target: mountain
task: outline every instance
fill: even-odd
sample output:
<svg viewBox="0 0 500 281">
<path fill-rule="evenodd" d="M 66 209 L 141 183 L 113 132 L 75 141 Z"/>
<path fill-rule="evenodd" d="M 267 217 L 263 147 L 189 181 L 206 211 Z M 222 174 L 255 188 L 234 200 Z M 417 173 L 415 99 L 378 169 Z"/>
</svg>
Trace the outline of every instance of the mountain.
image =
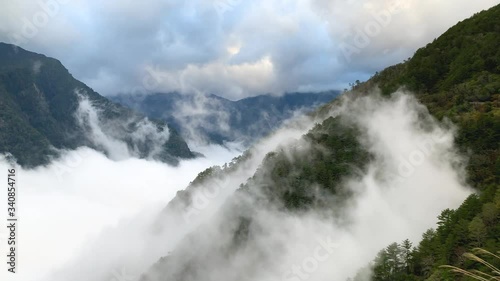
<svg viewBox="0 0 500 281">
<path fill-rule="evenodd" d="M 368 81 L 355 86 L 346 96 L 353 100 L 363 100 L 373 94 L 373 87 L 380 87 L 383 101 L 393 100 L 392 93 L 401 88 L 411 90 L 415 96 L 427 109 L 411 113 L 414 118 L 426 118 L 419 115 L 430 113 L 435 120 L 451 120 L 457 128 L 455 142 L 461 154 L 468 156 L 466 181 L 479 193 L 469 196 L 457 210 L 444 210 L 438 219 L 438 229 L 425 232 L 419 246 L 414 247 L 407 241 L 384 248 L 376 260 L 366 268 L 375 280 L 458 280 L 456 275 L 440 269 L 440 265 L 449 264 L 472 269 L 485 269 L 462 259 L 462 254 L 473 247 L 484 247 L 495 253 L 500 250 L 498 235 L 500 231 L 500 162 L 498 158 L 500 134 L 499 100 L 500 86 L 500 5 L 457 24 L 433 42 L 418 50 L 410 60 L 383 70 Z M 287 233 L 287 229 L 274 229 L 286 216 L 266 224 L 266 210 L 271 208 L 279 214 L 290 214 L 294 217 L 299 217 L 311 209 L 332 216 L 331 224 L 341 225 L 349 223 L 341 219 L 355 191 L 343 188 L 342 182 L 366 173 L 368 162 L 379 157 L 366 149 L 366 132 L 356 121 L 356 114 L 383 103 L 361 103 L 346 110 L 354 114 L 329 116 L 331 111 L 343 103 L 343 98 L 324 106 L 316 112 L 316 126 L 301 138 L 268 154 L 253 175 L 238 186 L 232 188 L 236 191 L 226 199 L 210 223 L 200 225 L 142 276 L 142 281 L 169 280 L 220 280 L 222 275 L 227 280 L 258 280 L 262 272 L 272 271 L 279 263 L 270 251 L 287 252 L 293 243 L 281 245 L 276 241 Z M 236 171 L 247 170 L 255 152 L 253 148 L 224 167 L 213 167 L 201 173 L 185 191 L 181 191 L 168 205 L 159 219 L 166 220 L 169 214 L 177 212 L 189 217 L 198 200 L 197 193 L 204 189 L 214 189 L 230 180 Z M 423 131 L 429 130 L 429 118 L 418 128 Z M 371 280 L 361 271 L 355 280 Z M 288 280 L 304 280 L 303 275 L 289 276 Z M 375 176 L 384 179 L 383 171 Z"/>
<path fill-rule="evenodd" d="M 407 249 L 409 260 L 395 259 L 395 263 L 387 263 L 388 259 L 405 251 L 404 243 L 394 243 L 381 251 L 370 267 L 375 271 L 372 280 L 456 280 L 457 276 L 446 270 L 440 269 L 440 265 L 451 265 L 470 270 L 485 270 L 484 265 L 474 264 L 466 261 L 462 255 L 476 247 L 483 247 L 493 253 L 500 251 L 499 235 L 500 231 L 500 162 L 499 158 L 500 134 L 500 46 L 500 4 L 457 24 L 431 43 L 417 51 L 413 57 L 405 62 L 388 68 L 377 74 L 367 82 L 356 87 L 356 91 L 365 91 L 377 84 L 386 96 L 399 87 L 403 86 L 417 93 L 419 99 L 435 117 L 451 119 L 457 127 L 456 146 L 469 157 L 467 168 L 467 182 L 479 192 L 472 195 L 456 210 L 445 209 L 438 218 L 438 227 L 425 232 L 420 243 L 414 248 Z"/>
<path fill-rule="evenodd" d="M 266 155 L 256 171 L 247 181 L 239 186 L 230 186 L 238 183 L 238 172 L 248 170 L 252 165 L 253 157 L 260 152 L 253 148 L 223 167 L 212 167 L 201 173 L 197 177 L 185 191 L 179 191 L 176 197 L 166 207 L 159 219 L 164 220 L 172 219 L 172 214 L 179 213 L 181 220 L 174 225 L 190 224 L 196 221 L 196 217 L 209 212 L 209 207 L 197 209 L 200 191 L 204 192 L 221 189 L 236 189 L 237 191 L 230 195 L 213 215 L 218 218 L 209 224 L 202 224 L 185 238 L 173 251 L 159 261 L 147 272 L 142 276 L 141 281 L 172 280 L 217 280 L 217 270 L 224 266 L 225 270 L 224 280 L 234 280 L 235 276 L 245 272 L 245 277 L 238 280 L 257 280 L 260 272 L 272 271 L 273 261 L 265 246 L 258 242 L 266 235 L 272 235 L 273 231 L 286 231 L 282 229 L 269 230 L 259 217 L 261 212 L 286 213 L 298 216 L 309 210 L 328 213 L 339 219 L 341 211 L 355 194 L 350 190 L 341 186 L 344 180 L 356 178 L 359 171 L 365 171 L 373 155 L 363 148 L 358 138 L 362 133 L 359 128 L 341 116 L 327 118 L 319 123 L 300 139 L 291 141 L 292 145 L 280 148 Z M 241 270 L 232 260 L 244 259 L 246 249 L 252 249 L 258 257 L 248 257 L 249 262 L 243 264 Z M 220 238 L 213 233 L 226 233 Z M 224 185 L 229 175 L 229 186 Z M 309 188 L 316 188 L 314 192 Z M 248 272 L 244 268 L 251 268 Z M 331 205 L 333 199 L 335 206 Z"/>
<path fill-rule="evenodd" d="M 424 48 L 419 49 L 411 59 L 403 63 L 387 68 L 362 85 L 358 86 L 356 90 L 362 91 L 378 85 L 386 96 L 398 88 L 404 86 L 408 89 L 417 93 L 419 100 L 428 107 L 429 111 L 438 118 L 448 118 L 459 126 L 457 145 L 464 151 L 470 150 L 470 162 L 468 166 L 469 182 L 478 188 L 491 183 L 498 183 L 499 165 L 498 158 L 499 154 L 500 112 L 499 108 L 500 98 L 500 51 L 497 47 L 500 43 L 500 25 L 498 18 L 500 7 L 496 6 L 487 11 L 482 12 L 456 25 Z"/>
<path fill-rule="evenodd" d="M 195 157 L 184 140 L 173 127 L 162 121 L 149 120 L 142 115 L 106 99 L 81 82 L 75 79 L 58 60 L 28 51 L 13 45 L 0 43 L 0 153 L 10 153 L 22 166 L 33 167 L 46 164 L 63 150 L 75 149 L 81 146 L 88 146 L 104 152 L 112 157 L 120 158 L 125 155 L 114 155 L 113 149 L 120 147 L 124 153 L 143 158 L 153 158 L 175 164 L 179 158 L 190 158 Z"/>
<path fill-rule="evenodd" d="M 303 112 L 311 111 L 316 107 L 326 103 L 337 97 L 340 93 L 335 91 L 316 93 L 288 93 L 281 96 L 262 95 L 243 99 L 236 101 L 232 101 L 215 95 L 169 93 L 159 93 L 140 96 L 123 94 L 112 97 L 113 101 L 135 109 L 151 118 L 164 120 L 172 124 L 187 138 L 200 138 L 204 141 L 220 144 L 225 142 L 240 141 L 248 144 L 266 135 L 279 127 L 286 120 L 290 118 L 299 111 Z"/>
</svg>

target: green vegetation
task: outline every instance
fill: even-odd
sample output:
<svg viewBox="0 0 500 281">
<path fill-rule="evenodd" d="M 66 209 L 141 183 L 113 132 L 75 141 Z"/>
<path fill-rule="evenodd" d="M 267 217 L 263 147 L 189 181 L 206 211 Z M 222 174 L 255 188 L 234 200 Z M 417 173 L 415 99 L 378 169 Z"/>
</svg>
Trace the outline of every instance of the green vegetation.
<svg viewBox="0 0 500 281">
<path fill-rule="evenodd" d="M 486 250 L 479 248 L 475 248 L 472 253 L 468 253 L 464 254 L 464 257 L 472 261 L 482 264 L 486 268 L 483 270 L 474 270 L 468 271 L 457 267 L 445 265 L 440 267 L 443 268 L 451 269 L 452 272 L 458 273 L 472 278 L 476 280 L 486 281 L 491 280 L 500 280 L 500 269 L 496 267 L 491 263 L 480 257 L 481 256 L 491 257 L 496 258 L 497 261 L 500 261 L 500 257 Z"/>
<path fill-rule="evenodd" d="M 457 210 L 444 210 L 438 218 L 438 226 L 436 230 L 430 229 L 423 234 L 423 238 L 419 245 L 409 251 L 406 243 L 400 244 L 392 244 L 381 252 L 370 266 L 374 272 L 373 280 L 470 280 L 439 268 L 442 264 L 468 269 L 483 270 L 485 265 L 473 263 L 464 258 L 463 254 L 475 247 L 482 247 L 493 252 L 500 250 L 499 232 L 500 200 L 499 178 L 500 172 L 499 150 L 500 138 L 500 48 L 500 4 L 487 11 L 481 12 L 449 29 L 446 33 L 415 53 L 414 57 L 404 63 L 393 66 L 377 74 L 367 82 L 353 87 L 358 91 L 365 92 L 377 84 L 385 96 L 402 87 L 415 92 L 418 99 L 427 106 L 430 112 L 439 119 L 448 118 L 458 126 L 456 143 L 460 150 L 470 158 L 467 168 L 469 184 L 478 190 L 478 194 L 471 195 Z M 364 270 L 361 270 L 356 280 L 361 280 Z"/>
<path fill-rule="evenodd" d="M 494 183 L 499 184 L 498 177 L 500 173 L 499 151 L 500 129 L 500 48 L 500 21 L 500 4 L 488 10 L 481 12 L 451 28 L 436 40 L 425 47 L 418 50 L 412 58 L 404 63 L 393 66 L 377 74 L 367 82 L 354 87 L 362 91 L 371 89 L 376 85 L 380 87 L 384 95 L 388 95 L 403 86 L 416 93 L 419 100 L 428 107 L 430 113 L 440 119 L 447 118 L 454 122 L 459 128 L 457 143 L 462 151 L 469 154 L 470 160 L 468 167 L 468 174 L 471 185 L 480 189 L 487 184 Z"/>
<path fill-rule="evenodd" d="M 267 135 L 282 125 L 284 121 L 292 117 L 297 110 L 312 110 L 315 106 L 327 103 L 339 95 L 339 91 L 322 92 L 286 93 L 282 96 L 261 95 L 233 101 L 212 94 L 193 94 L 173 92 L 169 93 L 156 93 L 143 96 L 121 94 L 110 98 L 114 101 L 136 110 L 153 119 L 165 120 L 179 130 L 182 135 L 188 136 L 193 134 L 212 143 L 222 144 L 235 141 L 250 144 Z M 198 107 L 202 96 L 203 99 L 204 112 L 182 116 L 178 114 L 179 107 Z"/>
<path fill-rule="evenodd" d="M 140 121 L 143 117 L 124 107 L 114 104 L 71 76 L 67 69 L 57 60 L 24 50 L 9 44 L 0 43 L 0 153 L 11 153 L 17 160 L 20 165 L 30 167 L 46 164 L 54 157 L 58 156 L 57 149 L 74 149 L 80 146 L 93 146 L 82 129 L 78 124 L 74 115 L 78 105 L 78 97 L 75 91 L 79 90 L 86 95 L 93 105 L 101 110 L 104 118 L 109 121 L 117 121 L 122 120 L 128 122 L 132 120 Z M 169 140 L 164 146 L 164 150 L 160 158 L 165 161 L 175 163 L 177 157 L 189 158 L 194 156 L 185 142 L 175 130 L 170 127 L 171 136 Z M 138 123 L 131 122 L 128 127 L 124 129 L 123 140 L 131 146 L 135 145 L 128 135 Z M 151 148 L 146 145 L 140 148 L 142 154 L 146 155 Z M 159 128 L 164 127 L 164 123 L 156 122 Z"/>
<path fill-rule="evenodd" d="M 386 281 L 405 280 L 470 280 L 440 267 L 446 265 L 487 273 L 485 264 L 473 262 L 464 258 L 463 254 L 473 248 L 480 247 L 495 252 L 500 251 L 500 192 L 499 185 L 500 163 L 498 159 L 500 134 L 499 102 L 500 86 L 500 5 L 460 23 L 432 43 L 418 51 L 414 57 L 404 63 L 391 67 L 377 74 L 367 82 L 353 84 L 354 92 L 370 93 L 377 84 L 385 97 L 403 86 L 413 91 L 420 102 L 427 106 L 431 114 L 441 120 L 447 117 L 458 126 L 456 143 L 461 152 L 469 156 L 468 181 L 478 192 L 468 197 L 457 210 L 444 210 L 438 218 L 438 227 L 424 232 L 422 241 L 415 246 L 408 240 L 390 245 L 379 253 L 373 263 L 362 269 L 354 279 L 365 281 L 369 278 Z M 228 245 L 215 245 L 209 251 L 210 259 L 194 254 L 186 258 L 173 252 L 169 258 L 160 260 L 151 271 L 165 279 L 183 279 L 198 274 L 196 267 L 207 266 L 215 256 L 230 259 L 233 248 L 242 247 L 249 241 L 249 229 L 253 222 L 251 212 L 264 206 L 270 201 L 286 212 L 299 212 L 311 209 L 318 211 L 328 210 L 335 215 L 340 214 L 351 192 L 342 188 L 342 180 L 355 176 L 358 169 L 363 172 L 372 156 L 358 142 L 361 131 L 346 120 L 337 117 L 327 119 L 290 147 L 284 147 L 268 154 L 255 174 L 239 191 L 252 193 L 252 188 L 258 189 L 255 205 L 247 206 L 242 203 L 222 209 L 228 214 L 223 226 L 233 231 L 235 239 Z M 200 186 L 209 179 L 224 176 L 226 168 L 214 167 L 200 174 L 189 188 Z M 183 267 L 179 276 L 172 276 L 176 269 L 170 260 L 181 259 Z M 335 101 L 318 110 L 313 116 L 322 116 L 340 101 Z M 188 239 L 186 245 L 196 242 Z M 492 261 L 493 266 L 498 267 L 497 261 Z"/>
<path fill-rule="evenodd" d="M 261 165 L 249 180 L 240 186 L 240 191 L 252 193 L 249 189 L 258 188 L 258 192 L 263 194 L 266 200 L 270 201 L 275 205 L 282 206 L 283 210 L 292 211 L 302 211 L 313 208 L 319 208 L 328 209 L 333 213 L 341 208 L 347 197 L 351 195 L 351 191 L 347 189 L 342 189 L 342 181 L 362 173 L 372 156 L 359 143 L 358 138 L 361 133 L 357 127 L 340 117 L 331 117 L 318 124 L 291 147 L 282 147 L 275 151 L 267 154 Z M 233 171 L 243 166 L 245 161 L 251 158 L 251 149 L 224 166 L 213 166 L 198 174 L 186 189 L 178 192 L 167 208 L 183 208 L 189 206 L 194 191 L 211 180 L 225 177 Z M 333 197 L 337 204 L 331 205 Z"/>
<path fill-rule="evenodd" d="M 398 280 L 457 280 L 457 276 L 448 271 L 441 268 L 442 265 L 452 265 L 471 270 L 483 270 L 484 266 L 471 262 L 464 258 L 463 254 L 476 247 L 481 247 L 495 252 L 500 250 L 499 236 L 500 230 L 500 190 L 491 184 L 479 194 L 470 195 L 457 210 L 445 209 L 438 218 L 438 226 L 436 230 L 430 229 L 423 234 L 421 243 L 416 247 L 412 248 L 408 241 L 399 244 L 395 243 L 390 245 L 379 253 L 370 266 L 373 270 L 373 281 Z M 355 281 L 362 280 L 359 276 Z"/>
<path fill-rule="evenodd" d="M 257 186 L 266 194 L 266 198 L 289 210 L 303 210 L 313 208 L 328 208 L 332 210 L 331 200 L 333 195 L 339 204 L 334 207 L 340 209 L 345 198 L 350 195 L 351 191 L 347 189 L 342 189 L 342 180 L 346 178 L 352 178 L 356 172 L 363 170 L 371 157 L 369 153 L 363 149 L 357 138 L 361 134 L 357 128 L 339 117 L 330 117 L 314 127 L 314 128 L 292 147 L 280 149 L 267 155 L 261 166 L 244 187 Z"/>
<path fill-rule="evenodd" d="M 224 219 L 218 227 L 223 228 L 222 233 L 230 233 L 230 239 L 226 240 L 217 237 L 207 245 L 210 249 L 186 255 L 185 247 L 199 244 L 198 235 L 210 235 L 199 230 L 186 237 L 180 245 L 166 257 L 160 259 L 140 280 L 166 280 L 207 279 L 202 268 L 209 267 L 213 263 L 231 265 L 231 259 L 239 251 L 254 245 L 255 228 L 260 228 L 253 216 L 255 211 L 271 207 L 278 207 L 280 211 L 298 214 L 307 210 L 322 211 L 339 217 L 353 191 L 342 188 L 344 179 L 351 179 L 364 171 L 372 156 L 359 143 L 360 130 L 350 122 L 340 117 L 331 117 L 318 124 L 300 139 L 293 141 L 291 146 L 282 147 L 268 154 L 252 177 L 245 182 L 231 198 L 226 201 L 220 212 Z M 210 181 L 229 176 L 232 171 L 245 168 L 246 162 L 251 156 L 252 148 L 244 154 L 223 167 L 215 166 L 201 172 L 185 191 L 179 191 L 174 199 L 169 203 L 165 211 L 178 210 L 190 212 L 189 204 L 196 189 L 211 185 Z M 253 200 L 238 200 L 241 194 L 248 196 L 253 196 Z"/>
</svg>

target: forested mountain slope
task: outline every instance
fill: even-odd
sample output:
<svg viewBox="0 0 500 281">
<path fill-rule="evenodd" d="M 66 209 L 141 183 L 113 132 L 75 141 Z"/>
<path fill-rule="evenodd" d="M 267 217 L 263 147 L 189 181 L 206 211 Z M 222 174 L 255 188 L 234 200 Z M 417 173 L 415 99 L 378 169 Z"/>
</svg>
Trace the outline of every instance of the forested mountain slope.
<svg viewBox="0 0 500 281">
<path fill-rule="evenodd" d="M 434 191 L 449 184 L 442 180 L 437 170 L 445 168 L 462 173 L 467 172 L 467 177 L 461 178 L 454 173 L 452 178 L 475 189 L 476 193 L 467 198 L 457 210 L 444 210 L 438 219 L 438 229 L 425 232 L 421 243 L 414 249 L 410 241 L 391 245 L 380 253 L 377 260 L 352 278 L 363 280 L 457 280 L 458 276 L 439 269 L 439 265 L 448 264 L 481 269 L 479 265 L 464 261 L 461 254 L 478 245 L 496 253 L 500 249 L 499 236 L 500 195 L 498 189 L 499 164 L 498 153 L 500 124 L 498 107 L 500 87 L 500 40 L 500 5 L 458 24 L 432 43 L 416 52 L 415 56 L 408 61 L 384 70 L 365 83 L 358 84 L 342 98 L 322 108 L 314 115 L 317 125 L 295 142 L 269 153 L 252 176 L 243 180 L 235 193 L 227 199 L 212 220 L 195 228 L 186 238 L 142 276 L 142 280 L 275 280 L 280 277 L 289 280 L 302 280 L 304 276 L 278 270 L 283 264 L 281 258 L 296 246 L 294 241 L 281 241 L 274 236 L 287 237 L 287 233 L 298 230 L 282 222 L 298 219 L 302 224 L 309 221 L 300 219 L 313 213 L 327 221 L 335 232 L 345 228 L 350 236 L 356 232 L 351 227 L 353 212 L 357 207 L 355 198 L 364 192 L 351 184 L 358 181 L 359 185 L 384 190 L 396 186 L 399 190 L 417 183 L 416 192 L 425 191 L 428 197 L 413 198 L 409 192 L 402 202 L 391 202 L 405 209 L 405 205 L 420 206 L 416 214 L 423 215 L 431 201 L 446 201 L 454 195 L 446 193 L 439 198 L 432 198 Z M 448 128 L 456 126 L 454 142 L 434 161 L 439 164 L 428 169 L 428 182 L 416 176 L 409 181 L 393 182 L 398 176 L 390 173 L 391 162 L 377 149 L 373 149 L 375 140 L 368 135 L 376 133 L 362 124 L 370 120 L 391 136 L 398 133 L 397 122 L 404 122 L 406 117 L 394 113 L 387 103 L 400 104 L 410 116 L 410 126 L 415 126 L 419 134 L 430 134 L 443 126 Z M 251 150 L 227 166 L 210 168 L 202 173 L 168 205 L 164 212 L 179 210 L 188 212 L 196 202 L 196 193 L 236 170 L 252 157 Z M 346 251 L 340 244 L 339 255 L 326 266 L 337 272 L 357 261 L 356 255 L 366 250 L 357 248 L 358 252 Z M 392 226 L 390 218 L 373 216 L 374 221 L 364 233 L 369 241 L 381 237 L 379 225 Z M 389 118 L 381 118 L 391 127 L 385 128 L 369 113 L 384 109 Z M 396 91 L 402 87 L 411 91 L 420 104 L 411 109 L 412 99 Z M 385 137 L 394 146 L 402 144 L 404 140 Z M 300 231 L 306 231 L 310 225 L 299 224 Z M 382 142 L 379 146 L 390 150 L 389 144 Z M 381 88 L 382 97 L 377 96 L 376 86 Z M 386 229 L 381 232 L 387 237 L 391 230 Z M 334 275 L 331 280 L 346 280 Z M 448 163 L 438 161 L 450 156 Z M 464 170 L 462 158 L 468 159 Z"/>
<path fill-rule="evenodd" d="M 494 183 L 498 184 L 498 176 L 500 172 L 499 152 L 500 128 L 500 48 L 500 6 L 496 6 L 457 24 L 431 43 L 417 51 L 413 57 L 405 62 L 388 68 L 378 73 L 367 82 L 355 87 L 355 90 L 362 91 L 376 86 L 380 87 L 384 94 L 388 95 L 400 87 L 404 87 L 416 93 L 419 100 L 428 107 L 429 111 L 438 118 L 448 118 L 458 126 L 457 144 L 465 151 L 469 151 L 470 161 L 468 168 L 470 183 L 477 188 L 481 188 L 487 184 Z"/>
<path fill-rule="evenodd" d="M 87 146 L 107 152 L 101 145 L 90 138 L 92 125 L 97 125 L 108 137 L 124 143 L 136 157 L 152 157 L 173 163 L 179 158 L 189 158 L 194 156 L 176 130 L 170 127 L 168 140 L 160 145 L 164 147 L 153 153 L 157 134 L 162 134 L 168 128 L 164 122 L 151 122 L 141 115 L 129 109 L 111 102 L 74 78 L 58 60 L 27 51 L 19 47 L 8 44 L 0 43 L 0 153 L 11 153 L 21 165 L 28 167 L 46 164 L 59 154 L 59 149 L 74 149 L 80 146 Z M 83 109 L 82 115 L 88 115 L 90 110 L 97 112 L 97 124 L 89 124 L 88 121 L 76 116 L 82 99 L 88 101 L 90 108 Z M 140 127 L 145 124 L 153 128 L 146 135 L 141 132 Z"/>
<path fill-rule="evenodd" d="M 470 158 L 467 164 L 468 183 L 479 192 L 471 196 L 456 210 L 444 210 L 438 218 L 438 227 L 423 234 L 423 239 L 414 249 L 406 241 L 399 244 L 393 244 L 381 251 L 371 266 L 374 270 L 373 280 L 469 280 L 464 277 L 439 268 L 439 266 L 448 264 L 467 269 L 487 270 L 484 265 L 466 260 L 463 256 L 464 252 L 469 252 L 475 247 L 482 247 L 494 253 L 500 251 L 500 191 L 499 187 L 500 165 L 499 155 L 500 135 L 500 37 L 500 4 L 457 24 L 427 46 L 418 50 L 412 58 L 405 62 L 385 69 L 366 82 L 355 87 L 354 91 L 366 91 L 376 85 L 387 95 L 399 87 L 404 87 L 415 92 L 419 100 L 426 105 L 432 114 L 439 118 L 449 118 L 457 127 L 456 145 Z M 361 271 L 356 280 L 365 280 Z"/>
</svg>

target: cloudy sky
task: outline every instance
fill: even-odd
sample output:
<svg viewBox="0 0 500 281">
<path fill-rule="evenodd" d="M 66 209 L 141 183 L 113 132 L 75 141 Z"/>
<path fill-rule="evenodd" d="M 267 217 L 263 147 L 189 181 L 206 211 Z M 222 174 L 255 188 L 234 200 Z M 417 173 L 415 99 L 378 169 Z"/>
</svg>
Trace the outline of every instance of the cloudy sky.
<svg viewBox="0 0 500 281">
<path fill-rule="evenodd" d="M 416 49 L 431 41 L 457 22 L 496 4 L 497 0 L 300 0 L 149 0 L 145 1 L 117 0 L 100 1 L 94 0 L 1 0 L 0 21 L 0 41 L 17 44 L 26 49 L 59 58 L 74 76 L 104 95 L 112 95 L 125 92 L 164 92 L 177 90 L 183 92 L 210 92 L 232 99 L 265 93 L 333 89 L 343 89 L 351 82 L 368 78 L 376 71 L 410 57 Z"/>
</svg>

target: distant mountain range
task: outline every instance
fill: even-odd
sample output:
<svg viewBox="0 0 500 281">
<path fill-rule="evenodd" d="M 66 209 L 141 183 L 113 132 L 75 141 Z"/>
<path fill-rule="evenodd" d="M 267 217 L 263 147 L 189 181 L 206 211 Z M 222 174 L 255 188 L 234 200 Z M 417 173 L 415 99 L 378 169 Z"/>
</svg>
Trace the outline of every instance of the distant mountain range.
<svg viewBox="0 0 500 281">
<path fill-rule="evenodd" d="M 9 153 L 23 166 L 30 167 L 46 164 L 63 150 L 86 146 L 94 148 L 116 158 L 127 157 L 123 154 L 143 158 L 152 158 L 174 164 L 181 158 L 191 158 L 195 156 L 184 140 L 173 127 L 162 121 L 149 120 L 144 116 L 125 107 L 114 103 L 97 93 L 83 83 L 75 79 L 58 60 L 25 50 L 13 45 L 0 43 L 0 153 Z"/>
<path fill-rule="evenodd" d="M 21 166 L 32 167 L 47 164 L 64 150 L 70 150 L 85 146 L 101 151 L 113 159 L 122 159 L 128 157 L 149 158 L 175 164 L 182 158 L 191 158 L 197 156 L 188 147 L 185 138 L 200 140 L 204 142 L 221 144 L 228 141 L 239 141 L 248 144 L 272 131 L 298 112 L 306 112 L 335 98 L 340 93 L 336 91 L 317 93 L 290 93 L 279 97 L 264 95 L 233 101 L 214 95 L 169 93 L 138 96 L 124 94 L 111 97 L 112 101 L 102 96 L 83 83 L 75 79 L 58 60 L 25 50 L 17 46 L 0 42 L 0 153 L 12 155 Z"/>
<path fill-rule="evenodd" d="M 200 140 L 206 142 L 221 144 L 228 141 L 240 141 L 248 144 L 268 134 L 280 126 L 283 122 L 299 112 L 306 112 L 311 111 L 316 107 L 331 101 L 339 95 L 339 90 L 315 93 L 287 93 L 282 96 L 262 95 L 233 101 L 211 94 L 181 94 L 176 92 L 168 93 L 159 93 L 139 96 L 123 94 L 111 97 L 111 100 L 134 109 L 151 118 L 160 119 L 167 121 L 180 131 L 183 137 Z"/>
</svg>

